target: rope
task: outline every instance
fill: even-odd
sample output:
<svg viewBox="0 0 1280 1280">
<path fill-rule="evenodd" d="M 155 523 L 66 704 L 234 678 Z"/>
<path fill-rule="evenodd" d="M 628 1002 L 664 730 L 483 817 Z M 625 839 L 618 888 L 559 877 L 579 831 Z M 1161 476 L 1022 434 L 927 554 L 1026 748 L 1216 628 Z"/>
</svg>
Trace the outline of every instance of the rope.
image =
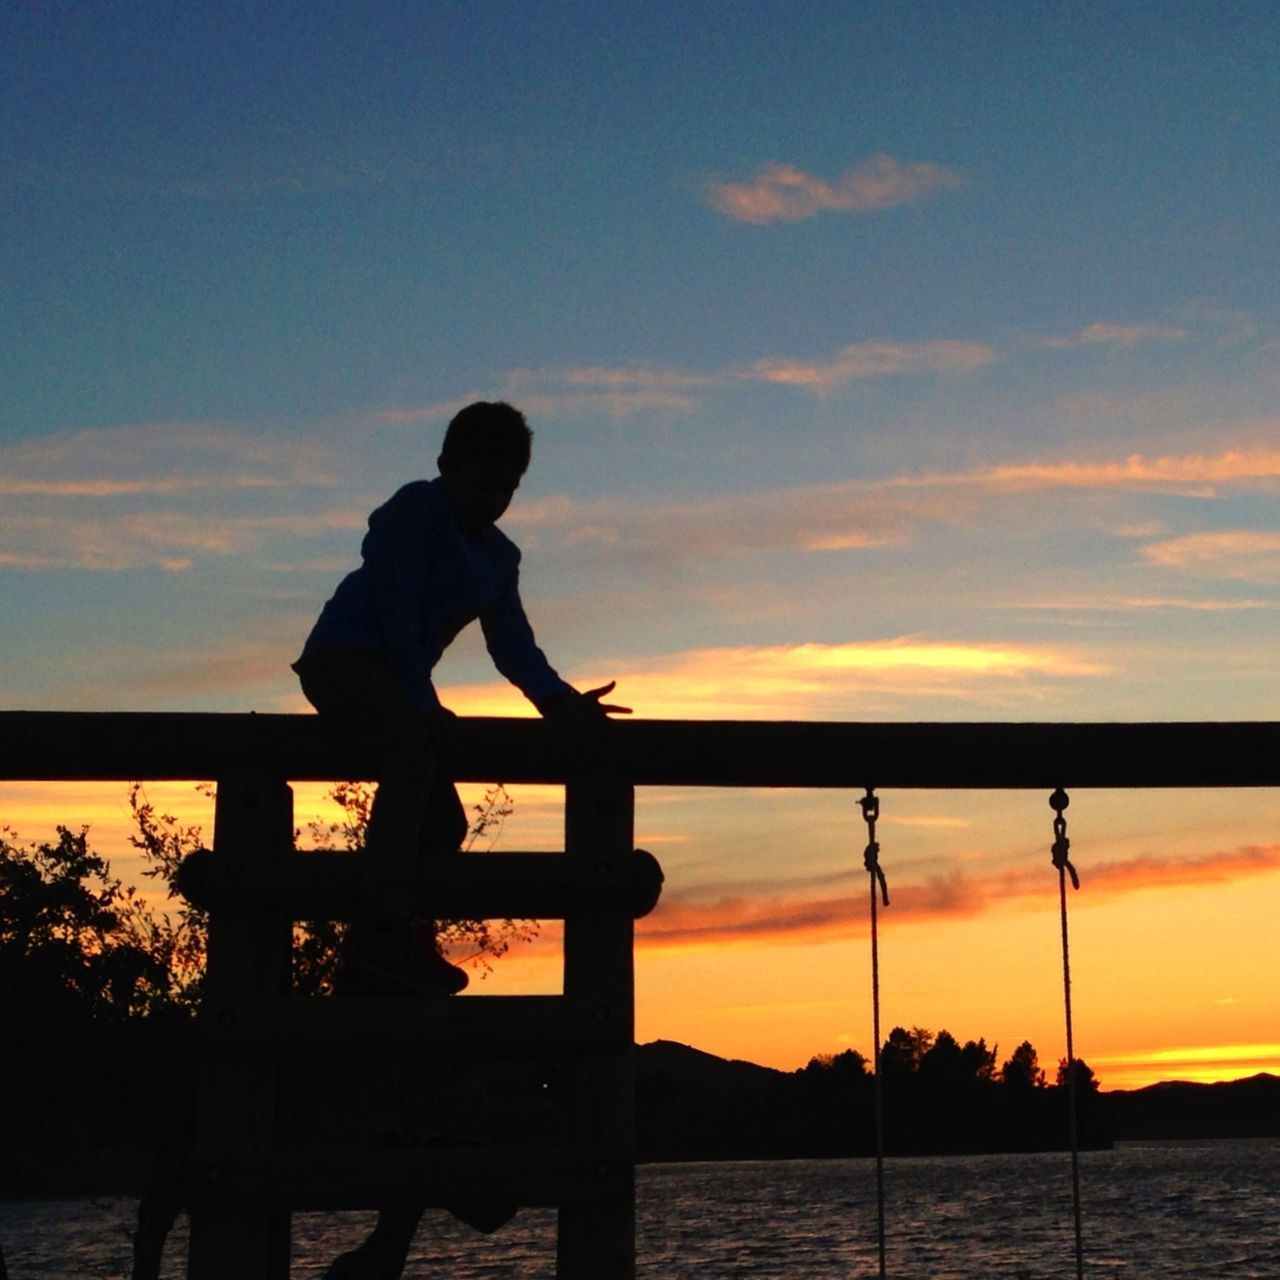
<svg viewBox="0 0 1280 1280">
<path fill-rule="evenodd" d="M 1058 869 L 1067 1055 L 1067 1082 L 1072 1178 L 1074 1230 L 1077 1280 L 1083 1280 L 1084 1273 L 1079 1159 L 1076 1062 L 1074 1053 L 1066 880 L 1069 873 L 1074 891 L 1080 888 L 1079 877 L 1069 858 L 1070 841 L 1067 836 L 1067 823 L 1064 814 L 1070 802 L 1066 791 L 1059 786 L 1052 794 L 1049 803 L 1056 813 L 1053 823 L 1054 841 L 1051 851 L 1053 866 Z"/>
<path fill-rule="evenodd" d="M 885 907 L 889 905 L 887 882 L 878 860 L 880 847 L 876 839 L 876 824 L 879 814 L 879 800 L 874 793 L 874 788 L 867 788 L 866 795 L 858 802 L 868 829 L 868 842 L 864 854 L 864 865 L 869 874 L 872 970 L 875 1147 L 876 1159 L 877 1215 L 877 1235 L 879 1275 L 882 1280 L 886 1277 L 886 1242 L 885 1219 L 883 1095 L 881 1065 L 880 1001 L 878 943 L 878 887 Z"/>
</svg>

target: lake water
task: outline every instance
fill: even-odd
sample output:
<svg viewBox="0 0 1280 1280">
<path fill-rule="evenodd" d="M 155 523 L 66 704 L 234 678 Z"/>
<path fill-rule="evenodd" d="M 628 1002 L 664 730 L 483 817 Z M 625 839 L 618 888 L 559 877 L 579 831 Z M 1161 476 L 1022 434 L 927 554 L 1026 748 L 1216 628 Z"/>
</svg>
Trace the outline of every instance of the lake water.
<svg viewBox="0 0 1280 1280">
<path fill-rule="evenodd" d="M 639 1275 L 647 1280 L 837 1280 L 876 1275 L 874 1164 L 866 1160 L 651 1165 L 638 1170 Z M 1280 1141 L 1128 1144 L 1082 1157 L 1086 1276 L 1280 1280 Z M 886 1161 L 888 1268 L 895 1280 L 1028 1276 L 1038 1280 L 1074 1277 L 1069 1155 L 914 1158 Z M 0 1204 L 0 1237 L 11 1280 L 125 1280 L 135 1202 L 121 1200 Z M 440 1212 L 427 1215 L 405 1276 L 449 1280 L 546 1280 L 554 1275 L 554 1212 L 526 1211 L 495 1237 L 479 1237 Z M 297 1214 L 292 1276 L 318 1278 L 335 1254 L 356 1244 L 372 1221 L 372 1214 Z M 180 1222 L 166 1253 L 165 1280 L 182 1280 L 185 1236 Z"/>
</svg>

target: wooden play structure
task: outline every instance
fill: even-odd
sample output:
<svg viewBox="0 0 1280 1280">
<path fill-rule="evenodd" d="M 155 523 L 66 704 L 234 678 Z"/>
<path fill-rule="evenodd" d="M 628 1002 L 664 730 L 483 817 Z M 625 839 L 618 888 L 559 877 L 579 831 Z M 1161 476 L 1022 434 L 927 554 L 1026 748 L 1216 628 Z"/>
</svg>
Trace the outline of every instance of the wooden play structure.
<svg viewBox="0 0 1280 1280">
<path fill-rule="evenodd" d="M 372 1208 L 401 1197 L 448 1206 L 467 1188 L 482 1189 L 500 1171 L 502 1184 L 522 1206 L 552 1206 L 558 1211 L 557 1273 L 564 1280 L 628 1280 L 635 1275 L 633 1064 L 634 1018 L 633 921 L 656 905 L 663 877 L 652 857 L 634 850 L 634 795 L 636 786 L 887 788 L 1240 787 L 1280 785 L 1280 724 L 950 724 L 607 722 L 575 737 L 535 720 L 460 719 L 456 769 L 460 781 L 563 784 L 565 791 L 564 853 L 464 855 L 422 890 L 447 913 L 474 919 L 513 916 L 564 919 L 564 994 L 524 997 L 462 995 L 406 1017 L 402 999 L 302 999 L 289 991 L 290 921 L 347 917 L 357 911 L 364 885 L 359 855 L 295 852 L 290 782 L 360 778 L 363 766 L 314 716 L 39 712 L 0 712 L 0 780 L 213 780 L 217 789 L 213 846 L 183 868 L 183 891 L 210 910 L 206 1000 L 195 1031 L 200 1053 L 193 1139 L 180 1164 L 181 1197 L 191 1217 L 189 1280 L 283 1280 L 288 1274 L 290 1215 L 294 1210 Z M 288 1059 L 462 1052 L 490 1061 L 556 1062 L 558 1125 L 535 1142 L 466 1145 L 296 1147 L 281 1136 Z M 4 1183 L 10 1194 L 39 1197 L 143 1193 L 155 1177 L 151 1152 L 26 1152 Z"/>
</svg>

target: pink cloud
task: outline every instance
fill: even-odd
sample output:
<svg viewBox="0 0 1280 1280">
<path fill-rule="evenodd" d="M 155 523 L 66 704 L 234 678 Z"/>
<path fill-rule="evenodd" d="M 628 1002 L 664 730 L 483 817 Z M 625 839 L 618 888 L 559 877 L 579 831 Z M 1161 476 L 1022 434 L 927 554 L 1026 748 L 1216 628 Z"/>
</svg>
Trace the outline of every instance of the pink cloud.
<svg viewBox="0 0 1280 1280">
<path fill-rule="evenodd" d="M 1153 543 L 1142 548 L 1143 555 L 1151 564 L 1228 579 L 1261 582 L 1280 581 L 1280 532 L 1251 530 L 1218 530 L 1189 534 Z"/>
<path fill-rule="evenodd" d="M 1129 348 L 1152 343 L 1185 341 L 1191 337 L 1190 331 L 1185 328 L 1158 323 L 1131 324 L 1127 325 L 1101 322 L 1095 322 L 1065 337 L 1048 337 L 1037 340 L 1039 345 L 1055 349 L 1072 349 L 1092 345 L 1104 345 Z"/>
<path fill-rule="evenodd" d="M 814 942 L 864 935 L 868 927 L 866 880 L 859 870 L 851 869 L 845 880 L 853 891 L 798 898 L 730 892 L 710 899 L 703 890 L 684 899 L 670 887 L 657 911 L 638 924 L 638 941 L 642 947 L 716 946 L 771 940 Z M 905 883 L 895 878 L 891 864 L 884 866 L 892 887 L 889 916 L 893 923 L 976 916 L 1002 905 L 1055 899 L 1057 879 L 1046 855 L 1042 863 L 984 876 L 953 870 Z M 1092 866 L 1076 860 L 1089 903 L 1142 891 L 1176 889 L 1227 883 L 1280 872 L 1280 844 L 1158 858 L 1146 856 Z"/>
<path fill-rule="evenodd" d="M 855 380 L 909 372 L 945 373 L 969 371 L 994 362 L 995 352 L 988 344 L 961 340 L 942 340 L 916 343 L 868 342 L 842 347 L 831 360 L 808 361 L 774 357 L 760 359 L 747 366 L 738 376 L 774 383 L 800 386 L 819 391 L 829 390 Z"/>
<path fill-rule="evenodd" d="M 958 174 L 933 163 L 902 163 L 883 153 L 850 168 L 832 182 L 810 175 L 791 164 L 776 163 L 763 167 L 750 182 L 711 181 L 707 197 L 714 208 L 736 220 L 761 225 L 777 221 L 799 221 L 825 211 L 864 213 L 888 209 L 961 184 Z"/>
</svg>

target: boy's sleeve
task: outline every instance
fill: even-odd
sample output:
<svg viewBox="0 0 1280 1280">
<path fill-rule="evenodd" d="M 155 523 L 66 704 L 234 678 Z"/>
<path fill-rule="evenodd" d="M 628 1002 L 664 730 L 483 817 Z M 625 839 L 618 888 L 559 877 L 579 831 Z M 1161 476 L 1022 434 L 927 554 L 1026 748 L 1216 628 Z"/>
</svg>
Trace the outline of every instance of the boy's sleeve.
<svg viewBox="0 0 1280 1280">
<path fill-rule="evenodd" d="M 404 487 L 370 516 L 369 529 L 362 546 L 363 561 L 372 581 L 374 608 L 385 652 L 393 669 L 409 690 L 415 704 L 429 711 L 441 704 L 429 677 L 436 658 L 427 629 L 427 600 L 432 584 L 438 577 L 439 538 L 431 531 L 428 511 L 414 485 Z"/>
<path fill-rule="evenodd" d="M 482 614 L 480 620 L 487 647 L 499 672 L 515 685 L 539 708 L 552 697 L 565 692 L 572 692 L 572 687 L 557 674 L 537 644 L 520 599 L 518 588 L 518 571 L 513 571 L 507 586 L 493 606 Z"/>
</svg>

